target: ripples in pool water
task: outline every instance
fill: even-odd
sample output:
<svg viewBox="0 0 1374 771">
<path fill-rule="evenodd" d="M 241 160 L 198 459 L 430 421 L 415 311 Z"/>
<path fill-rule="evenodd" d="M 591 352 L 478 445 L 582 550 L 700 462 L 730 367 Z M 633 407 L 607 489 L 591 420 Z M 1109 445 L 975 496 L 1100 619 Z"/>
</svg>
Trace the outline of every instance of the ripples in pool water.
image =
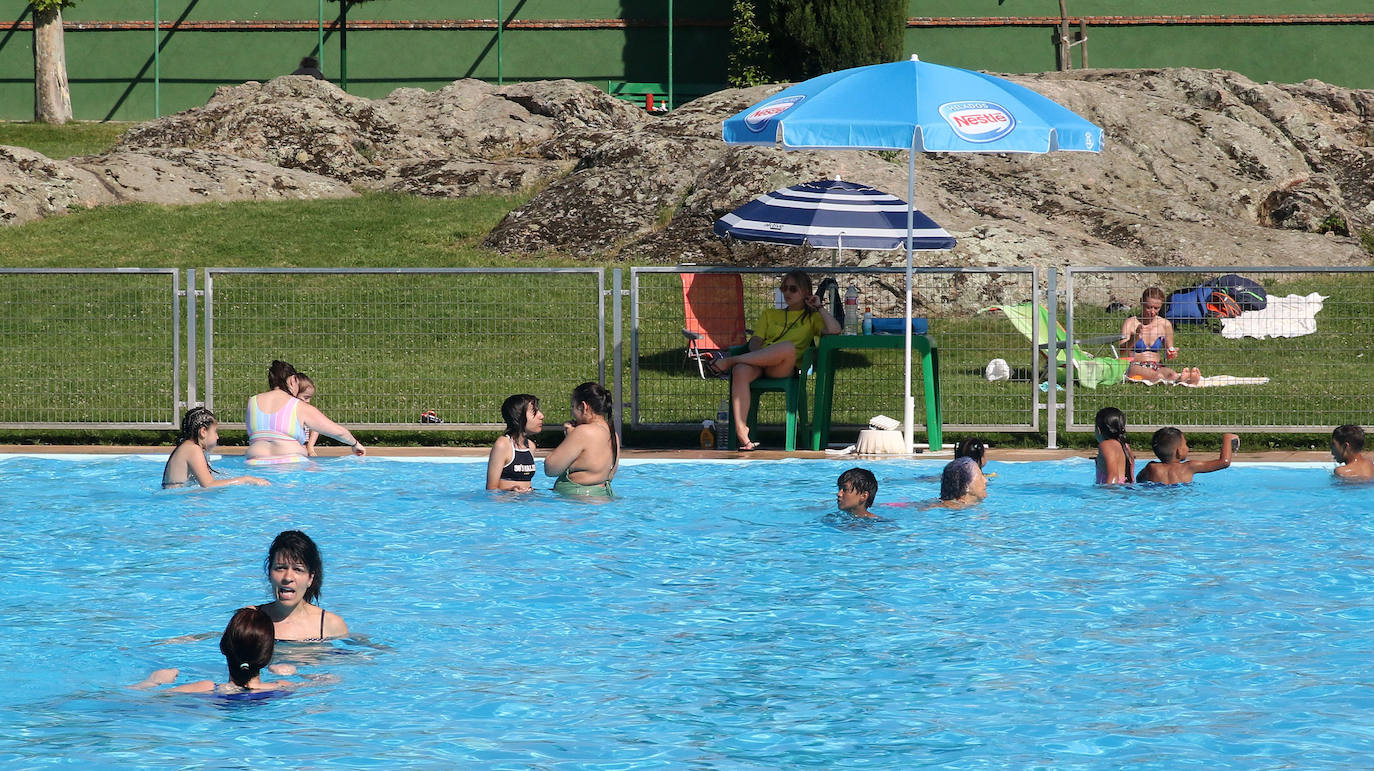
<svg viewBox="0 0 1374 771">
<path fill-rule="evenodd" d="M 1202 476 L 1188 489 L 1095 489 L 1090 461 L 993 465 L 988 502 L 965 510 L 921 509 L 938 491 L 938 461 L 877 461 L 879 521 L 860 522 L 833 512 L 836 476 L 856 461 L 649 462 L 625 465 L 615 482 L 618 498 L 606 504 L 480 491 L 485 462 L 325 459 L 306 471 L 266 472 L 273 487 L 161 491 L 162 457 L 0 458 L 5 578 L 1 765 L 335 766 L 578 767 L 1145 767 L 1268 768 L 1360 766 L 1373 748 L 1368 729 L 1372 488 L 1337 485 L 1326 467 L 1244 466 Z M 273 534 L 303 528 L 321 545 L 326 566 L 321 605 L 345 617 L 355 637 L 323 644 L 282 644 L 276 659 L 338 680 L 267 700 L 232 703 L 125 690 L 156 667 L 179 666 L 185 679 L 226 679 L 218 635 L 234 608 L 268 599 L 261 561 Z M 241 460 L 225 457 L 215 467 L 243 474 Z"/>
</svg>

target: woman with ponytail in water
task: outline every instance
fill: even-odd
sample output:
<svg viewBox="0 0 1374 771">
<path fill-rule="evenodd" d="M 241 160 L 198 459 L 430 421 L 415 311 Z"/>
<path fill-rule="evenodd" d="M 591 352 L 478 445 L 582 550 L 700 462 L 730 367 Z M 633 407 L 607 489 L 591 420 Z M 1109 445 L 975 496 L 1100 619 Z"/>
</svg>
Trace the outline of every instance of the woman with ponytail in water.
<svg viewBox="0 0 1374 771">
<path fill-rule="evenodd" d="M 218 684 L 211 680 L 202 680 L 170 688 L 165 692 L 212 693 L 227 695 L 244 693 L 283 690 L 294 687 L 295 683 L 265 682 L 259 678 L 263 668 L 279 675 L 291 675 L 296 673 L 296 667 L 286 664 L 269 667 L 274 650 L 273 624 L 266 614 L 255 606 L 238 609 L 227 625 L 220 641 L 220 649 L 226 660 L 230 683 Z M 157 670 L 132 688 L 145 689 L 174 682 L 180 670 L 172 668 Z"/>
<path fill-rule="evenodd" d="M 562 443 L 545 458 L 544 467 L 546 475 L 558 477 L 552 489 L 560 494 L 578 496 L 611 497 L 612 493 L 610 482 L 616 471 L 618 463 L 618 440 L 612 426 L 613 397 L 606 388 L 595 382 L 586 382 L 575 388 L 572 394 L 572 420 L 564 425 L 566 436 Z"/>
<path fill-rule="evenodd" d="M 1098 442 L 1098 454 L 1095 460 L 1097 484 L 1132 484 L 1135 480 L 1135 459 L 1126 434 L 1127 425 L 1125 415 L 1120 409 L 1113 407 L 1104 407 L 1097 412 L 1095 419 L 1095 437 Z"/>
</svg>

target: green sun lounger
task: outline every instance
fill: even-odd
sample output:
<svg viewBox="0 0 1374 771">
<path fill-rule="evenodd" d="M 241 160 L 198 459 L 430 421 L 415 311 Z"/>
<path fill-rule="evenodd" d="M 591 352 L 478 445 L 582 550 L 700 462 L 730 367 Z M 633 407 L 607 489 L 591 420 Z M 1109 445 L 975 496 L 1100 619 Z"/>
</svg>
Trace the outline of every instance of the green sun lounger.
<svg viewBox="0 0 1374 771">
<path fill-rule="evenodd" d="M 1102 384 L 1122 383 L 1130 361 L 1114 358 L 1097 358 L 1079 348 L 1081 343 L 1105 342 L 1118 339 L 1116 335 L 1095 338 L 1075 340 L 1072 345 L 1073 361 L 1078 383 L 1086 388 L 1093 389 Z M 993 306 L 985 308 L 979 312 L 998 311 L 1004 314 L 1017 330 L 1031 340 L 1039 340 L 1043 353 L 1050 340 L 1048 310 L 1043 306 L 1036 306 L 1034 314 L 1029 302 L 1010 306 Z M 1064 383 L 1064 369 L 1067 356 L 1064 344 L 1067 336 L 1064 326 L 1056 324 L 1054 339 L 1058 344 L 1056 348 L 1057 380 Z M 1038 325 L 1037 336 L 1033 337 L 1033 325 Z"/>
</svg>

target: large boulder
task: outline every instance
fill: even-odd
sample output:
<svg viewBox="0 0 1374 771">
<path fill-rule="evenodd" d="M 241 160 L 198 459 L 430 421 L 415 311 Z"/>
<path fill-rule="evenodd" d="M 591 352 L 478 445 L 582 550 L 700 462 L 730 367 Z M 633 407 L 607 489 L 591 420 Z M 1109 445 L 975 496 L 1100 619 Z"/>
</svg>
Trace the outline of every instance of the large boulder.
<svg viewBox="0 0 1374 771">
<path fill-rule="evenodd" d="M 50 159 L 40 153 L 24 148 L 0 145 L 0 225 L 15 225 L 62 213 L 74 208 L 82 208 L 114 202 L 114 195 L 102 185 L 97 175 L 66 162 Z"/>
<path fill-rule="evenodd" d="M 230 155 L 182 149 L 159 149 L 144 151 L 115 151 L 103 155 L 56 160 L 23 148 L 0 146 L 0 225 L 12 225 L 99 205 L 139 202 L 166 204 L 188 204 L 219 201 L 338 198 L 358 195 L 346 183 L 311 173 L 283 168 Z"/>
<path fill-rule="evenodd" d="M 351 95 L 328 82 L 299 75 L 217 89 L 207 105 L 138 126 L 126 133 L 119 146 L 124 149 L 180 147 L 214 151 L 332 177 L 359 187 L 441 197 L 514 192 L 537 187 L 569 171 L 587 145 L 584 136 L 610 129 L 628 129 L 649 119 L 644 113 L 590 85 L 566 80 L 496 86 L 474 79 L 459 80 L 434 92 L 404 87 L 377 101 Z"/>
</svg>

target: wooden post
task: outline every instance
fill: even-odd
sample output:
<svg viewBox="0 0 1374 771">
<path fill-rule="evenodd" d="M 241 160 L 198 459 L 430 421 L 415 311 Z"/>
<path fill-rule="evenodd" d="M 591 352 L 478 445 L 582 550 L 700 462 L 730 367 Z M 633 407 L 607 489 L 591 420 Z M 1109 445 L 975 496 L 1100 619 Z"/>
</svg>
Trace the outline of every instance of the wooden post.
<svg viewBox="0 0 1374 771">
<path fill-rule="evenodd" d="M 1066 7 L 1066 0 L 1059 0 L 1059 6 L 1061 19 L 1057 31 L 1056 49 L 1057 57 L 1057 70 L 1064 71 L 1071 69 L 1071 51 L 1070 47 L 1068 17 Z"/>
<path fill-rule="evenodd" d="M 1078 28 L 1078 37 L 1076 44 L 1080 49 L 1080 66 L 1083 70 L 1089 67 L 1088 60 L 1088 50 L 1086 44 L 1087 39 L 1085 22 L 1080 18 Z"/>
<path fill-rule="evenodd" d="M 64 124 L 72 119 L 70 92 L 65 59 L 64 33 L 60 5 L 56 5 L 46 10 L 34 10 L 33 34 L 34 38 L 33 54 L 34 62 L 34 122 L 58 125 Z"/>
</svg>

